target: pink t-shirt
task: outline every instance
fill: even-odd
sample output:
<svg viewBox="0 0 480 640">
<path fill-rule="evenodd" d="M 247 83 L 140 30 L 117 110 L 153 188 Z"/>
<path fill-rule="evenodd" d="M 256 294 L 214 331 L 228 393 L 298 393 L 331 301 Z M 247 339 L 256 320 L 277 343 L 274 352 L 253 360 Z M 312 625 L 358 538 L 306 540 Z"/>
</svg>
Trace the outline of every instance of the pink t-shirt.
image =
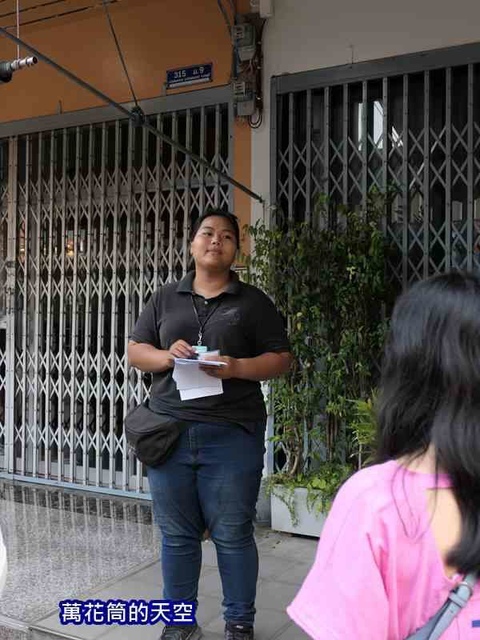
<svg viewBox="0 0 480 640">
<path fill-rule="evenodd" d="M 349 479 L 338 492 L 320 539 L 314 563 L 299 592 L 287 610 L 291 618 L 314 640 L 403 640 L 426 622 L 444 603 L 450 590 L 461 579 L 459 575 L 451 579 L 445 576 L 443 564 L 432 533 L 426 501 L 427 490 L 435 487 L 435 475 L 409 471 L 392 461 L 361 470 Z M 478 584 L 466 608 L 458 615 L 444 634 L 441 640 L 480 640 L 480 588 Z M 439 474 L 437 487 L 450 487 L 448 476 Z"/>
</svg>

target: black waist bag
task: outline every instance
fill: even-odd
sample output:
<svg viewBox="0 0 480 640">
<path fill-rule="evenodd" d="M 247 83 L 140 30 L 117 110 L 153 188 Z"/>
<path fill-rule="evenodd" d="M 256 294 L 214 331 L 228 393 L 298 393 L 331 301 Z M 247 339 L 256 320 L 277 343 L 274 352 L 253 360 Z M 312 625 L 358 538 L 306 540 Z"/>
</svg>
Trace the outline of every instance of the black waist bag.
<svg viewBox="0 0 480 640">
<path fill-rule="evenodd" d="M 124 422 L 126 439 L 134 450 L 137 457 L 140 461 L 148 466 L 155 467 L 161 465 L 173 452 L 183 431 L 188 427 L 188 423 L 164 414 L 160 414 L 150 410 L 147 401 L 131 410 L 127 415 Z"/>
</svg>

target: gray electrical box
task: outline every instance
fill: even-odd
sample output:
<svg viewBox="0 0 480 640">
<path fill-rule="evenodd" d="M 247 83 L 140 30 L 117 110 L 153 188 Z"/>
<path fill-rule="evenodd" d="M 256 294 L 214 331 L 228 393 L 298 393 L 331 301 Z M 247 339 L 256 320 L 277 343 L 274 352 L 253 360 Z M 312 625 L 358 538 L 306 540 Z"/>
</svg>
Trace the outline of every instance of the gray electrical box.
<svg viewBox="0 0 480 640">
<path fill-rule="evenodd" d="M 254 26 L 248 23 L 234 25 L 232 32 L 232 36 L 235 48 L 237 52 L 240 61 L 249 61 L 255 56 L 255 31 Z"/>
<path fill-rule="evenodd" d="M 233 98 L 237 116 L 249 116 L 255 114 L 256 104 L 256 95 L 252 84 L 247 81 L 237 81 L 233 83 Z"/>
</svg>

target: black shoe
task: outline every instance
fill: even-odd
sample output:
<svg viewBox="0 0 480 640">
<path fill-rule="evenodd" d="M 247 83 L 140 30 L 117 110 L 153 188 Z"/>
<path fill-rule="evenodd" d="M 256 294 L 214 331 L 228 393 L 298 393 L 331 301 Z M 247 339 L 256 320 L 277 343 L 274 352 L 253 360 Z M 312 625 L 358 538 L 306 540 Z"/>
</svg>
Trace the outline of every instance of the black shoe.
<svg viewBox="0 0 480 640">
<path fill-rule="evenodd" d="M 225 628 L 225 633 L 224 640 L 254 640 L 254 633 L 253 626 L 248 625 L 244 624 L 238 623 L 227 622 Z"/>
<path fill-rule="evenodd" d="M 196 625 L 167 625 L 163 630 L 160 640 L 199 640 L 202 636 L 202 632 L 200 626 Z"/>
</svg>

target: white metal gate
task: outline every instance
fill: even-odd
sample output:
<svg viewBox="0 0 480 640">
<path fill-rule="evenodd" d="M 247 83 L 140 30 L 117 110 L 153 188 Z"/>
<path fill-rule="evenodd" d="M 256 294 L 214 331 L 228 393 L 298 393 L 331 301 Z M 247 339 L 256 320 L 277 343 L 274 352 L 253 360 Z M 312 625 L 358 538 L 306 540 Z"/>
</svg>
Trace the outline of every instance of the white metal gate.
<svg viewBox="0 0 480 640">
<path fill-rule="evenodd" d="M 123 417 L 131 404 L 141 400 L 148 387 L 148 378 L 128 369 L 126 347 L 132 323 L 156 286 L 184 275 L 189 262 L 188 237 L 191 221 L 207 206 L 229 206 L 232 191 L 222 179 L 131 122 L 119 120 L 12 137 L 0 142 L 0 454 L 0 470 L 23 478 L 88 486 L 113 491 L 145 491 L 144 471 L 129 451 L 123 435 Z M 231 171 L 231 106 L 225 103 L 150 116 L 149 122 L 223 171 Z"/>
</svg>

